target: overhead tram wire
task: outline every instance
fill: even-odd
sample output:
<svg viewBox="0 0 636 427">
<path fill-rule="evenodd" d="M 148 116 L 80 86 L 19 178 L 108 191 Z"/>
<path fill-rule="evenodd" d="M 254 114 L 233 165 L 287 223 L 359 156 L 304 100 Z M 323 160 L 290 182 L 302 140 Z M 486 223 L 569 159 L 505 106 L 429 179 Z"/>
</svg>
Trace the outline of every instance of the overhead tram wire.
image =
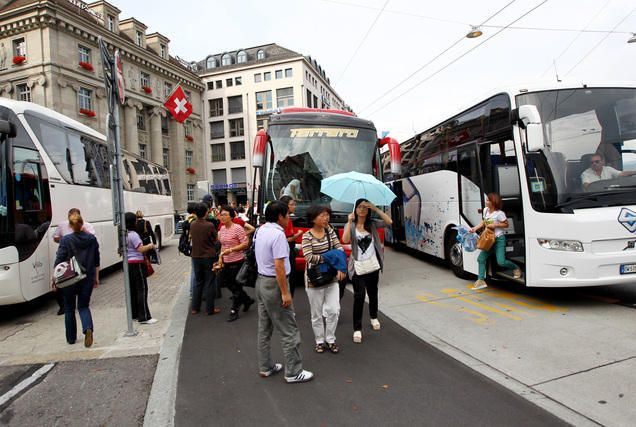
<svg viewBox="0 0 636 427">
<path fill-rule="evenodd" d="M 352 55 L 350 56 L 349 60 L 344 68 L 342 72 L 336 81 L 340 81 L 346 72 L 353 60 L 364 43 L 386 7 L 390 0 L 386 0 L 382 8 L 378 13 L 374 20 Z M 335 81 L 334 84 L 335 86 Z"/>
<path fill-rule="evenodd" d="M 599 46 L 608 38 L 611 33 L 607 33 L 604 37 L 589 50 L 579 61 L 564 74 L 564 78 L 576 68 Z M 634 7 L 629 13 L 616 24 L 612 30 L 613 31 L 632 15 L 636 10 Z"/>
<path fill-rule="evenodd" d="M 549 1 L 547 0 L 543 0 L 543 1 L 526 12 L 516 19 L 512 21 L 509 25 L 505 26 L 488 38 L 470 49 L 459 56 L 421 81 L 416 84 L 392 99 L 391 100 L 375 110 L 366 117 L 372 117 L 376 113 L 380 111 L 411 91 L 446 69 L 459 60 L 484 44 L 505 30 L 509 26 L 522 19 Z"/>
<path fill-rule="evenodd" d="M 584 28 L 580 31 L 578 33 L 565 48 L 561 51 L 557 57 L 553 59 L 553 65 L 556 70 L 556 63 L 570 48 L 583 33 L 601 13 L 609 3 L 612 0 L 607 0 L 603 5 L 594 15 L 588 22 Z M 538 78 L 542 78 L 553 66 L 548 66 L 545 70 Z"/>
<path fill-rule="evenodd" d="M 399 87 L 429 65 L 449 51 L 465 39 L 465 35 L 462 35 L 459 39 L 454 42 L 448 47 L 439 53 L 434 57 L 409 75 L 398 83 L 386 91 L 369 104 L 361 109 L 361 113 L 367 110 L 387 95 Z M 512 0 L 493 14 L 483 21 L 482 25 L 486 23 L 492 19 L 516 1 L 517 0 Z"/>
</svg>

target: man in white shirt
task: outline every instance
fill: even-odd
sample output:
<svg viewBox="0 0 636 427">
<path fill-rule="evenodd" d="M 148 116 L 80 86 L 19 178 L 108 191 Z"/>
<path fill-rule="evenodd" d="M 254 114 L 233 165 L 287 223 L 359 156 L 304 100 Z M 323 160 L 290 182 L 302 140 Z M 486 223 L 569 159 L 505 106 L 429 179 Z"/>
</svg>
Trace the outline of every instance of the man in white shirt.
<svg viewBox="0 0 636 427">
<path fill-rule="evenodd" d="M 587 189 L 590 184 L 597 181 L 613 179 L 622 176 L 631 176 L 636 175 L 636 171 L 619 171 L 609 166 L 606 166 L 603 156 L 597 153 L 590 158 L 590 167 L 581 174 L 581 181 L 584 189 Z"/>
</svg>

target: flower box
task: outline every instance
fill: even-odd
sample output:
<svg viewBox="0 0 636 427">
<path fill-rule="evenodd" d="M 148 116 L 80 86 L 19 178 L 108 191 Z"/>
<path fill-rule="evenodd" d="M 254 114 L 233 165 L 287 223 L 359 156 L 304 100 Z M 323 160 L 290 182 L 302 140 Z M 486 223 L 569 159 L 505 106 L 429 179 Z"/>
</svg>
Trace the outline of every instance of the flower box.
<svg viewBox="0 0 636 427">
<path fill-rule="evenodd" d="M 185 138 L 187 141 L 192 142 L 194 141 L 194 139 L 192 135 L 186 135 Z"/>
<path fill-rule="evenodd" d="M 95 117 L 96 113 L 93 111 L 88 109 L 80 108 L 79 113 L 86 116 L 91 117 Z"/>
<path fill-rule="evenodd" d="M 142 86 L 143 91 L 148 94 L 151 94 L 152 92 L 152 88 L 148 86 Z"/>
<path fill-rule="evenodd" d="M 189 168 L 186 168 L 186 172 L 193 175 L 196 173 L 195 169 L 191 167 L 187 167 Z"/>
<path fill-rule="evenodd" d="M 94 71 L 94 68 L 92 64 L 87 62 L 81 61 L 80 60 L 79 65 L 80 67 L 88 71 Z"/>
<path fill-rule="evenodd" d="M 18 65 L 19 65 L 25 62 L 27 57 L 18 55 L 19 56 L 14 56 L 12 60 L 13 64 Z"/>
</svg>

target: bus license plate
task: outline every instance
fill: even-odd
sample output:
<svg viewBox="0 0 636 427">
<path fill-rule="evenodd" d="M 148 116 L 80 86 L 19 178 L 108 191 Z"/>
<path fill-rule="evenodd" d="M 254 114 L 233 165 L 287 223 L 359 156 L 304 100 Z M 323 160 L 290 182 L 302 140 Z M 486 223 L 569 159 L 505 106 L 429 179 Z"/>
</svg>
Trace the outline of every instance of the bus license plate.
<svg viewBox="0 0 636 427">
<path fill-rule="evenodd" d="M 620 274 L 629 274 L 636 273 L 636 264 L 624 264 L 620 265 Z"/>
</svg>

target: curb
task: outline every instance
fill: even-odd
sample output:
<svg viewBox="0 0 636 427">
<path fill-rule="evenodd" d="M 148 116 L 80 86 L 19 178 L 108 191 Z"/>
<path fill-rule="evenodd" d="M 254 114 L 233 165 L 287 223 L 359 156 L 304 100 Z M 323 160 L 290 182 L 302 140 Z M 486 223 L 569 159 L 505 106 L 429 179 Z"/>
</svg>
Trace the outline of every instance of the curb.
<svg viewBox="0 0 636 427">
<path fill-rule="evenodd" d="M 174 426 L 175 407 L 180 356 L 188 312 L 189 298 L 189 286 L 182 285 L 176 297 L 176 302 L 171 313 L 171 322 L 167 330 L 160 350 L 159 357 L 144 417 L 144 427 L 168 426 Z"/>
</svg>

